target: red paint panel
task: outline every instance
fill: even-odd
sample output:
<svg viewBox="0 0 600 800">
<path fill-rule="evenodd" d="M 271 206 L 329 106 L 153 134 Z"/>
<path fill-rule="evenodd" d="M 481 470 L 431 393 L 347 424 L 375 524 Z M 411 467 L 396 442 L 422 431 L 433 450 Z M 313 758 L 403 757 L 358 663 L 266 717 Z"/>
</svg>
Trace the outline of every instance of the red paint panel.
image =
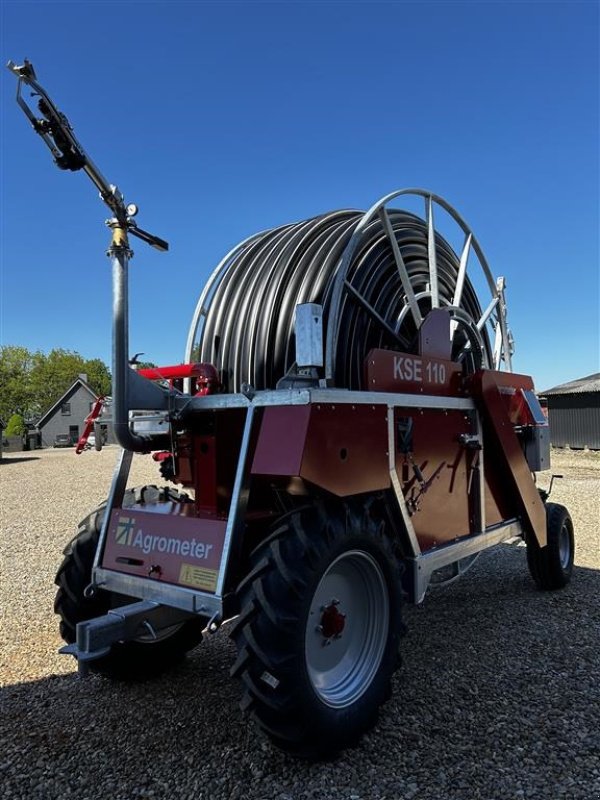
<svg viewBox="0 0 600 800">
<path fill-rule="evenodd" d="M 304 406 L 269 407 L 265 409 L 252 467 L 252 474 L 263 475 L 299 476 L 339 496 L 345 496 L 387 488 L 390 483 L 387 450 L 387 410 L 386 406 L 315 404 Z"/>
<path fill-rule="evenodd" d="M 464 394 L 462 387 L 462 368 L 457 364 L 449 360 L 394 351 L 375 349 L 369 352 L 367 359 L 367 383 L 369 390 L 421 394 L 460 396 Z"/>
<path fill-rule="evenodd" d="M 469 493 L 469 481 L 474 453 L 466 451 L 459 442 L 459 435 L 471 432 L 470 421 L 462 411 L 425 410 L 418 412 L 414 409 L 396 409 L 396 418 L 412 418 L 412 453 L 398 453 L 396 460 L 397 473 L 402 484 L 403 493 L 411 512 L 411 518 L 420 546 L 424 550 L 475 532 L 475 491 Z M 413 463 L 418 467 L 426 486 L 421 486 L 413 467 Z"/>
<path fill-rule="evenodd" d="M 493 525 L 515 516 L 515 504 L 510 502 L 510 495 L 506 490 L 506 485 L 501 473 L 495 465 L 498 457 L 492 443 L 488 439 L 485 449 L 486 456 L 484 469 L 485 473 L 485 518 L 487 526 Z"/>
<path fill-rule="evenodd" d="M 319 404 L 311 406 L 310 419 L 300 473 L 301 477 L 339 496 L 345 496 L 384 489 L 390 486 L 387 431 L 387 406 Z"/>
<path fill-rule="evenodd" d="M 304 406 L 274 406 L 265 408 L 259 434 L 252 465 L 251 474 L 260 475 L 299 476 L 308 426 L 312 406 Z"/>
<path fill-rule="evenodd" d="M 193 440 L 187 433 L 182 435 L 177 436 L 175 452 L 175 476 L 176 482 L 186 486 L 194 486 L 194 470 L 193 447 Z"/>
<path fill-rule="evenodd" d="M 151 577 L 159 581 L 214 592 L 222 553 L 226 521 L 183 516 L 166 513 L 153 513 L 125 508 L 112 511 L 107 537 L 102 566 L 109 569 L 146 578 Z"/>
<path fill-rule="evenodd" d="M 211 435 L 194 437 L 194 452 L 197 476 L 195 498 L 196 508 L 199 514 L 205 513 L 216 514 L 218 510 L 217 455 L 217 448 L 216 437 Z"/>
<path fill-rule="evenodd" d="M 533 389 L 533 380 L 528 376 L 489 370 L 483 370 L 475 374 L 472 379 L 473 393 L 481 408 L 484 424 L 484 436 L 486 480 L 496 505 L 503 511 L 509 511 L 508 516 L 519 517 L 535 536 L 540 546 L 546 545 L 546 518 L 545 509 L 538 492 L 513 425 L 510 414 L 511 404 L 505 400 L 511 396 L 506 389 Z"/>
</svg>

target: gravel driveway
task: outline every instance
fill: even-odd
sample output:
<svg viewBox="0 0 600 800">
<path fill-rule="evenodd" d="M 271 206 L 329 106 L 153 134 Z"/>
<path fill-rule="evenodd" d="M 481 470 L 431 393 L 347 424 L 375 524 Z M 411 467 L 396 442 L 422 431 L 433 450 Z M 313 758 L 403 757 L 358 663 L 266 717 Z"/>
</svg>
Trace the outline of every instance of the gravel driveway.
<svg viewBox="0 0 600 800">
<path fill-rule="evenodd" d="M 27 800 L 76 797 L 80 800 L 152 798 L 301 800 L 349 800 L 553 798 L 598 800 L 600 790 L 600 453 L 554 453 L 553 468 L 566 477 L 555 485 L 552 499 L 568 506 L 574 519 L 578 546 L 573 581 L 566 590 L 547 594 L 536 591 L 527 573 L 524 547 L 506 544 L 484 555 L 461 581 L 430 593 L 422 607 L 407 609 L 408 636 L 404 641 L 404 665 L 395 678 L 393 696 L 382 712 L 377 728 L 334 763 L 311 765 L 286 758 L 255 733 L 238 710 L 238 687 L 227 677 L 234 653 L 225 628 L 205 641 L 172 675 L 144 685 L 115 685 L 99 677 L 78 681 L 73 659 L 56 654 L 61 643 L 53 610 L 53 579 L 62 548 L 73 534 L 77 521 L 106 496 L 117 452 L 114 447 L 76 457 L 72 450 L 7 454 L 0 466 L 1 539 L 0 634 L 0 798 Z M 135 456 L 131 485 L 157 482 L 157 470 L 148 457 Z"/>
</svg>

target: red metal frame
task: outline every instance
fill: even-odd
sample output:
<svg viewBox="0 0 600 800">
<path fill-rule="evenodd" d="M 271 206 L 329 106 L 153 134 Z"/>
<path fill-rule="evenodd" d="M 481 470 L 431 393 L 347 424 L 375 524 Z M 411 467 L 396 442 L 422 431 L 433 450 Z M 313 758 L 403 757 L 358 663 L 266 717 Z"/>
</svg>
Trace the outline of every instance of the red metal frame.
<svg viewBox="0 0 600 800">
<path fill-rule="evenodd" d="M 191 394 L 202 396 L 210 395 L 220 390 L 221 386 L 216 368 L 211 364 L 200 362 L 151 368 L 142 368 L 138 370 L 138 374 L 150 380 L 168 380 L 171 386 L 182 388 L 183 379 L 192 379 L 192 389 Z"/>
<path fill-rule="evenodd" d="M 85 448 L 90 434 L 94 425 L 95 420 L 98 418 L 103 408 L 105 401 L 105 396 L 100 396 L 95 402 L 91 412 L 85 420 L 83 432 L 78 441 L 75 450 L 76 454 L 81 454 Z"/>
<path fill-rule="evenodd" d="M 534 390 L 532 377 L 518 374 L 488 370 L 483 370 L 476 373 L 469 382 L 483 418 L 486 468 L 486 479 L 500 509 L 506 508 L 506 504 L 515 508 L 515 516 L 521 517 L 524 524 L 542 547 L 546 545 L 546 517 L 545 508 L 534 482 L 514 426 L 524 421 L 515 417 L 519 407 L 513 404 L 513 393 L 505 390 Z"/>
<path fill-rule="evenodd" d="M 265 407 L 250 445 L 252 456 L 249 472 L 255 488 L 291 478 L 341 497 L 391 490 L 394 466 L 411 525 L 422 552 L 482 532 L 481 504 L 485 503 L 485 526 L 518 517 L 526 530 L 543 546 L 546 542 L 545 511 L 516 431 L 533 422 L 522 390 L 533 390 L 533 381 L 527 376 L 483 370 L 465 379 L 461 365 L 450 360 L 450 317 L 441 311 L 428 317 L 420 330 L 418 354 L 374 349 L 365 359 L 365 373 L 371 394 L 369 402 L 344 403 L 326 402 Z M 174 437 L 174 480 L 195 490 L 195 502 L 174 507 L 172 514 L 196 519 L 200 527 L 186 522 L 177 528 L 183 540 L 199 531 L 214 531 L 213 547 L 224 534 L 246 413 L 241 409 L 214 409 L 190 419 L 189 428 Z M 111 568 L 140 575 L 152 568 L 151 578 L 186 584 L 177 571 L 193 569 L 176 558 L 155 558 L 152 564 L 124 564 L 128 556 L 120 543 L 115 516 L 109 532 Z M 139 370 L 149 380 L 192 381 L 192 393 L 211 394 L 220 389 L 216 368 L 208 364 L 197 363 Z M 483 442 L 479 440 L 480 427 L 474 410 L 446 407 L 443 398 L 473 397 L 481 419 Z M 161 524 L 141 516 L 130 521 L 162 542 Z M 402 396 L 438 396 L 440 401 L 423 408 L 412 403 L 402 406 Z M 399 405 L 373 401 L 378 392 L 392 392 Z M 251 514 L 263 514 L 268 509 L 258 502 Z M 199 567 L 194 580 L 209 580 Z M 397 451 L 390 456 L 389 449 L 392 438 Z M 485 476 L 479 478 L 482 462 Z M 162 452 L 157 458 L 172 456 Z"/>
</svg>

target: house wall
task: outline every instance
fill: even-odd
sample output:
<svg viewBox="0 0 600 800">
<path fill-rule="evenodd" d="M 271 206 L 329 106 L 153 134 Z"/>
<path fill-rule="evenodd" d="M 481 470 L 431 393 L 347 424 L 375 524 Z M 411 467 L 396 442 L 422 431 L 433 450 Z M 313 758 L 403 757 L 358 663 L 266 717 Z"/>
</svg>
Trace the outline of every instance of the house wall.
<svg viewBox="0 0 600 800">
<path fill-rule="evenodd" d="M 552 445 L 559 447 L 569 446 L 573 448 L 586 448 L 600 450 L 600 392 L 589 392 L 585 393 L 562 395 L 547 395 L 551 441 Z"/>
<path fill-rule="evenodd" d="M 54 445 L 55 439 L 58 434 L 69 434 L 69 426 L 78 426 L 77 438 L 83 433 L 85 418 L 90 414 L 90 403 L 94 403 L 94 398 L 81 384 L 71 395 L 66 397 L 64 403 L 70 403 L 70 415 L 62 415 L 60 405 L 54 414 L 45 423 L 40 429 L 43 447 L 50 447 Z"/>
<path fill-rule="evenodd" d="M 23 451 L 23 437 L 20 435 L 17 435 L 8 437 L 4 436 L 5 441 L 9 443 L 4 445 L 3 450 L 4 454 L 8 453 L 19 452 Z"/>
</svg>

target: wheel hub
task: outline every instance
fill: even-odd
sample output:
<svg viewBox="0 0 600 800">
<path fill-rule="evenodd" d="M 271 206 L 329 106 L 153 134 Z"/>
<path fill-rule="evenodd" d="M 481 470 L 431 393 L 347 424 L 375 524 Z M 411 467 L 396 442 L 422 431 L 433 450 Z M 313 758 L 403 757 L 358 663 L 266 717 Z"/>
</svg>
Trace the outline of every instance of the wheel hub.
<svg viewBox="0 0 600 800">
<path fill-rule="evenodd" d="M 333 638 L 340 639 L 346 623 L 346 614 L 341 613 L 338 609 L 339 601 L 333 599 L 330 604 L 323 609 L 319 628 L 325 640 L 324 644 Z"/>
</svg>

